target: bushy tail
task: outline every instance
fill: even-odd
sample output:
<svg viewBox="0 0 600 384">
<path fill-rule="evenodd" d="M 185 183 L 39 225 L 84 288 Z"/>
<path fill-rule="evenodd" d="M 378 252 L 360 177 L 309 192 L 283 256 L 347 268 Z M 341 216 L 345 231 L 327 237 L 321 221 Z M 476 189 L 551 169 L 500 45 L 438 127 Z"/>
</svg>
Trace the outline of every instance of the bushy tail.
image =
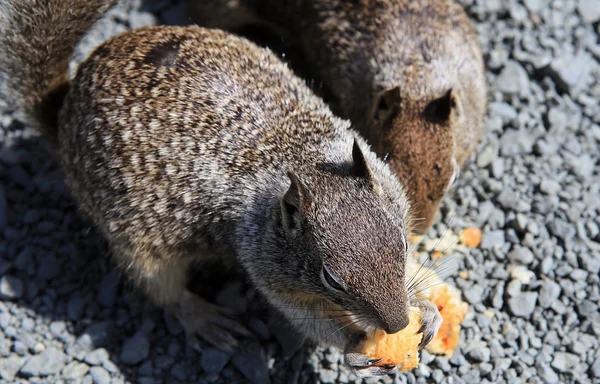
<svg viewBox="0 0 600 384">
<path fill-rule="evenodd" d="M 0 89 L 5 99 L 18 110 L 21 118 L 38 129 L 52 142 L 56 141 L 58 112 L 68 89 L 68 68 L 75 46 L 96 21 L 112 6 L 115 0 L 0 0 Z"/>
</svg>

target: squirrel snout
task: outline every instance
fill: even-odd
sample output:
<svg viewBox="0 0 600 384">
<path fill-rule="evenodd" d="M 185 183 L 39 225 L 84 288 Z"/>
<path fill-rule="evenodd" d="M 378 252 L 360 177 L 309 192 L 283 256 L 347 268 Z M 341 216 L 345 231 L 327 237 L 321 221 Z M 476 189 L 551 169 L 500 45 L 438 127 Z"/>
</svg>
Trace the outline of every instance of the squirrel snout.
<svg viewBox="0 0 600 384">
<path fill-rule="evenodd" d="M 393 334 L 398 332 L 406 328 L 409 324 L 409 317 L 407 311 L 403 311 L 403 313 L 398 313 L 390 319 L 382 319 L 381 327 L 385 332 L 389 334 Z"/>
</svg>

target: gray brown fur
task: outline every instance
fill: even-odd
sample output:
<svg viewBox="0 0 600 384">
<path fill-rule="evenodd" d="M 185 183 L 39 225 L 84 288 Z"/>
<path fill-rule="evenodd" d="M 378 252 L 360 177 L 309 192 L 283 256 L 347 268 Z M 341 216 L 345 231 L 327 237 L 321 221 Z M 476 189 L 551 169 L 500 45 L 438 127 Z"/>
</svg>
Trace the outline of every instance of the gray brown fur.
<svg viewBox="0 0 600 384">
<path fill-rule="evenodd" d="M 334 116 L 324 102 L 317 97 L 271 52 L 225 32 L 194 27 L 150 27 L 124 33 L 99 46 L 81 66 L 70 85 L 58 117 L 58 154 L 68 184 L 80 207 L 104 233 L 120 266 L 156 303 L 174 311 L 188 325 L 213 341 L 226 339 L 222 331 L 211 333 L 209 318 L 216 324 L 242 334 L 244 329 L 220 318 L 221 310 L 189 295 L 186 286 L 189 264 L 216 259 L 237 261 L 268 300 L 281 309 L 307 337 L 347 349 L 362 332 L 378 327 L 393 332 L 407 326 L 409 305 L 417 305 L 433 316 L 422 332 L 435 334 L 442 318 L 433 306 L 408 297 L 404 275 L 407 250 L 406 238 L 409 207 L 403 188 L 388 167 L 349 129 L 349 123 Z M 45 96 L 44 84 L 53 84 L 51 77 L 65 75 L 28 68 L 40 83 L 40 97 L 27 100 L 24 87 L 12 87 L 12 98 L 23 98 L 22 108 L 27 112 Z M 345 288 L 345 293 L 328 288 L 322 274 L 324 264 Z M 361 374 L 387 373 L 383 368 L 359 366 Z M 334 312 L 342 308 L 349 317 L 328 321 Z M 53 39 L 29 25 L 36 38 Z M 25 76 L 7 66 L 6 76 Z M 354 318 L 362 320 L 335 333 Z M 59 6 L 45 12 L 69 12 Z"/>
<path fill-rule="evenodd" d="M 474 26 L 460 5 L 448 0 L 315 0 L 293 1 L 267 0 L 190 0 L 195 20 L 202 25 L 236 29 L 241 22 L 266 24 L 299 43 L 314 76 L 321 81 L 333 96 L 332 105 L 334 112 L 351 121 L 380 157 L 387 157 L 390 166 L 406 187 L 415 212 L 414 232 L 423 233 L 430 227 L 442 199 L 464 162 L 472 155 L 483 132 L 487 93 L 481 50 Z M 449 92 L 450 109 L 437 110 L 433 105 L 447 102 L 442 99 Z M 384 108 L 378 108 L 382 99 Z"/>
</svg>

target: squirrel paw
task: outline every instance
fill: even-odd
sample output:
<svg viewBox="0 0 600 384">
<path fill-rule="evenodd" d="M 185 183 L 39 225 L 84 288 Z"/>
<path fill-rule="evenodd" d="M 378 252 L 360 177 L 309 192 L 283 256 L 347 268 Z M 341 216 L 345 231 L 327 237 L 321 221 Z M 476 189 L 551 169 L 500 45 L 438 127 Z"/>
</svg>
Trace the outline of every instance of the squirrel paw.
<svg viewBox="0 0 600 384">
<path fill-rule="evenodd" d="M 243 326 L 230 318 L 235 314 L 231 310 L 211 303 L 199 296 L 186 290 L 180 294 L 178 303 L 174 313 L 180 322 L 185 331 L 187 340 L 192 348 L 201 351 L 202 349 L 197 338 L 201 338 L 225 352 L 232 353 L 239 345 L 238 340 L 233 336 L 252 337 L 254 336 Z"/>
<path fill-rule="evenodd" d="M 381 376 L 393 373 L 398 367 L 391 365 L 376 366 L 376 364 L 380 363 L 382 359 L 374 359 L 371 357 L 358 353 L 346 353 L 345 356 L 346 363 L 359 378 L 363 378 L 375 376 Z"/>
<path fill-rule="evenodd" d="M 410 303 L 411 306 L 418 307 L 421 311 L 422 315 L 421 322 L 421 326 L 418 333 L 423 333 L 423 337 L 419 346 L 420 350 L 430 343 L 433 338 L 437 335 L 439 329 L 442 324 L 443 320 L 436 305 L 427 299 L 413 299 Z"/>
</svg>

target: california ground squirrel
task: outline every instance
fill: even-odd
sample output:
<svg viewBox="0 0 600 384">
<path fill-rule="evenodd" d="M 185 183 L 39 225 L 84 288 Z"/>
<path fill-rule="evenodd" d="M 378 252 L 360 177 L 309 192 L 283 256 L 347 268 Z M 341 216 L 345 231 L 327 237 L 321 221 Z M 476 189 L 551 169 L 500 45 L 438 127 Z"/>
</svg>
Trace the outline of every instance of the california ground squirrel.
<svg viewBox="0 0 600 384">
<path fill-rule="evenodd" d="M 201 25 L 236 30 L 245 25 L 255 23 L 269 26 L 298 44 L 306 58 L 301 61 L 309 66 L 311 75 L 321 82 L 332 97 L 331 104 L 334 112 L 351 121 L 380 157 L 385 157 L 406 188 L 416 216 L 414 231 L 421 234 L 431 226 L 440 202 L 466 160 L 472 155 L 483 132 L 487 101 L 487 89 L 480 45 L 475 29 L 462 7 L 451 0 L 315 0 L 293 1 L 267 0 L 189 0 L 194 20 Z"/>
<path fill-rule="evenodd" d="M 26 115 L 31 116 L 57 145 L 57 152 L 68 185 L 79 204 L 107 238 L 119 265 L 156 303 L 174 312 L 193 341 L 197 335 L 226 350 L 237 346 L 231 334 L 248 335 L 244 327 L 228 318 L 225 310 L 186 290 L 187 272 L 192 264 L 216 259 L 239 262 L 257 288 L 308 338 L 345 349 L 348 364 L 363 376 L 388 373 L 393 367 L 376 368 L 368 357 L 353 352 L 354 341 L 375 326 L 391 333 L 407 327 L 409 305 L 422 308 L 424 343 L 430 341 L 442 322 L 438 310 L 431 302 L 418 299 L 406 286 L 405 273 L 409 206 L 402 186 L 390 170 L 349 127 L 349 123 L 334 116 L 323 102 L 271 52 L 226 32 L 195 27 L 149 27 L 124 33 L 100 45 L 79 67 L 75 79 L 67 83 L 67 63 L 76 42 L 109 4 L 99 0 L 16 0 L 5 4 L 0 41 L 2 60 L 0 70 L 9 80 L 5 85 L 8 96 Z"/>
</svg>

